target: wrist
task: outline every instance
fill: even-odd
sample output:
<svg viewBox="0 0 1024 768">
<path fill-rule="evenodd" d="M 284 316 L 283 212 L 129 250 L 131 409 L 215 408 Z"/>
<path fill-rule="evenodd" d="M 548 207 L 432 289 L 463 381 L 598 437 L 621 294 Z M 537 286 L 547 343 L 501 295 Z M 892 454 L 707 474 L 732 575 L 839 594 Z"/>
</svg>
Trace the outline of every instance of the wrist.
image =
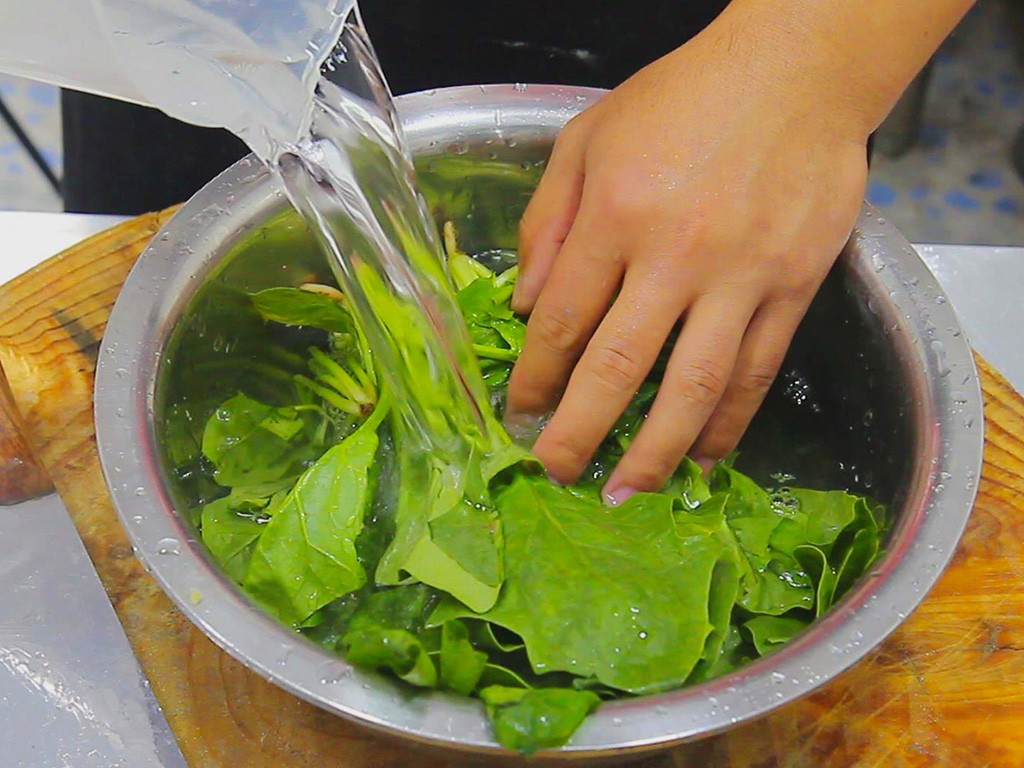
<svg viewBox="0 0 1024 768">
<path fill-rule="evenodd" d="M 734 0 L 706 32 L 728 48 L 728 54 L 743 57 L 758 86 L 771 88 L 773 95 L 809 112 L 807 117 L 833 119 L 837 129 L 863 141 L 880 124 L 914 76 L 923 67 L 942 40 L 971 5 L 971 0 L 839 0 Z"/>
<path fill-rule="evenodd" d="M 863 72 L 854 67 L 842 50 L 835 50 L 804 16 L 759 0 L 733 0 L 724 12 L 694 41 L 709 48 L 712 56 L 721 64 L 718 73 L 733 73 L 728 79 L 744 92 L 735 96 L 765 103 L 765 115 L 772 114 L 790 124 L 790 129 L 820 131 L 834 139 L 864 142 L 880 121 L 886 108 L 878 103 L 877 93 L 863 80 Z"/>
</svg>

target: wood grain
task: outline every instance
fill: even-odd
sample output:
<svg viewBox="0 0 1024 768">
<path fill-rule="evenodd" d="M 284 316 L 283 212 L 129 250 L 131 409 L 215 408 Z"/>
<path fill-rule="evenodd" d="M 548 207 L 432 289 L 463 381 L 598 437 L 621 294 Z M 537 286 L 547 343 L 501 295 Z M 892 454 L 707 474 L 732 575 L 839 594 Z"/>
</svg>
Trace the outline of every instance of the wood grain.
<svg viewBox="0 0 1024 768">
<path fill-rule="evenodd" d="M 436 757 L 382 740 L 285 693 L 224 654 L 177 612 L 135 559 L 105 491 L 95 446 L 91 397 L 95 358 L 111 305 L 131 265 L 169 212 L 140 217 L 79 245 L 0 289 L 0 358 L 31 449 L 48 472 L 69 509 L 145 671 L 191 766 L 198 768 L 246 767 L 431 768 L 453 765 L 449 757 Z M 729 733 L 644 761 L 646 767 L 723 766 L 730 768 L 819 768 L 823 766 L 904 768 L 1024 765 L 1024 455 L 1024 401 L 985 361 L 980 361 L 987 422 L 985 460 L 976 507 L 954 562 L 922 605 L 893 637 L 857 666 L 815 694 Z"/>
<path fill-rule="evenodd" d="M 33 454 L 24 435 L 24 425 L 2 369 L 0 367 L 0 506 L 9 505 L 44 495 L 53 490 L 53 484 L 45 470 Z"/>
</svg>

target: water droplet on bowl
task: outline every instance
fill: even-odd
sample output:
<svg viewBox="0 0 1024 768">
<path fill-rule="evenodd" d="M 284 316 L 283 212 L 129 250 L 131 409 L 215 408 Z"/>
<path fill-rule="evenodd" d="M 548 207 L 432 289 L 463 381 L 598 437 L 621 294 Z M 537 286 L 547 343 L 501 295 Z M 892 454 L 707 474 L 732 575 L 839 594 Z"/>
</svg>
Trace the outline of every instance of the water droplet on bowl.
<svg viewBox="0 0 1024 768">
<path fill-rule="evenodd" d="M 158 555 L 164 555 L 175 556 L 180 555 L 180 541 L 172 537 L 162 538 L 158 543 L 156 551 Z"/>
</svg>

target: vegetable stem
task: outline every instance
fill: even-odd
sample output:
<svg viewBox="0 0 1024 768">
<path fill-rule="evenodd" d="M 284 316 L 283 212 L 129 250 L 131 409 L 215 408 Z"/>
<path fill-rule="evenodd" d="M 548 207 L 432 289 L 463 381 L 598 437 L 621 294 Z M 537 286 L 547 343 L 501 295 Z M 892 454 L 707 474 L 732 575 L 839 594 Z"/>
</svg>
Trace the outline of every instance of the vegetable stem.
<svg viewBox="0 0 1024 768">
<path fill-rule="evenodd" d="M 518 358 L 517 353 L 510 349 L 505 349 L 493 346 L 478 344 L 473 344 L 472 347 L 474 353 L 479 357 L 496 360 L 511 362 L 515 362 Z"/>
<path fill-rule="evenodd" d="M 361 414 L 362 410 L 359 404 L 343 396 L 331 388 L 320 385 L 302 374 L 296 374 L 295 379 L 296 383 L 309 389 L 321 397 L 330 404 L 350 415 L 357 416 Z"/>
<path fill-rule="evenodd" d="M 339 364 L 321 350 L 312 347 L 311 354 L 320 369 L 317 373 L 318 377 L 355 402 L 364 405 L 371 404 L 375 401 L 372 388 L 368 391 L 358 384 L 354 378 Z M 358 365 L 352 367 L 358 370 Z"/>
</svg>

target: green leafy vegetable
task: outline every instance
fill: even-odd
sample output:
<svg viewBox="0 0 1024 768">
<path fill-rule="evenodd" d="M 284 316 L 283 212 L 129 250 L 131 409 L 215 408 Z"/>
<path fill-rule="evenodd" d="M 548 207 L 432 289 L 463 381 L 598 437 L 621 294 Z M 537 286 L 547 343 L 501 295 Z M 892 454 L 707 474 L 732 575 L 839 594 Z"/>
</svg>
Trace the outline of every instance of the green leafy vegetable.
<svg viewBox="0 0 1024 768">
<path fill-rule="evenodd" d="M 257 401 L 243 394 L 238 394 L 221 405 L 209 419 L 202 440 L 202 452 L 216 467 L 213 477 L 221 486 L 232 487 L 270 483 L 297 476 L 306 464 L 322 450 L 321 446 L 294 440 L 304 430 L 304 422 L 299 411 L 294 407 L 277 408 Z"/>
<path fill-rule="evenodd" d="M 505 533 L 507 575 L 498 604 L 480 617 L 509 629 L 524 639 L 535 672 L 563 671 L 594 678 L 614 688 L 635 693 L 663 690 L 683 684 L 700 658 L 712 627 L 709 620 L 709 589 L 716 564 L 729 555 L 722 543 L 707 533 L 713 522 L 683 513 L 681 521 L 673 513 L 671 497 L 640 493 L 618 508 L 610 508 L 557 487 L 541 477 L 519 475 L 495 496 Z M 452 600 L 443 604 L 431 621 L 472 615 Z"/>
<path fill-rule="evenodd" d="M 409 576 L 450 594 L 474 611 L 486 611 L 496 602 L 501 585 L 502 560 L 500 553 L 503 542 L 499 519 L 490 500 L 488 485 L 497 475 L 528 456 L 524 449 L 509 443 L 502 443 L 485 458 L 475 451 L 462 466 L 437 456 L 426 457 L 414 451 L 401 454 L 400 486 L 394 540 L 380 561 L 376 574 L 377 583 L 400 584 Z"/>
<path fill-rule="evenodd" d="M 787 642 L 807 626 L 807 621 L 798 618 L 780 617 L 762 615 L 754 618 L 744 623 L 743 627 L 750 635 L 758 654 L 765 655 L 769 653 Z"/>
<path fill-rule="evenodd" d="M 262 535 L 265 525 L 257 516 L 260 507 L 247 508 L 230 495 L 205 505 L 201 512 L 201 529 L 203 541 L 229 577 L 236 583 L 242 584 L 257 539 Z"/>
<path fill-rule="evenodd" d="M 476 687 L 487 665 L 487 654 L 474 648 L 469 639 L 469 632 L 464 623 L 453 619 L 442 626 L 440 657 L 440 679 L 444 687 L 464 695 L 470 695 Z"/>
<path fill-rule="evenodd" d="M 288 325 L 316 327 L 334 333 L 345 334 L 354 332 L 353 320 L 350 314 L 337 299 L 312 291 L 286 287 L 269 288 L 251 295 L 255 307 L 264 318 Z"/>
<path fill-rule="evenodd" d="M 171 404 L 165 453 L 176 472 L 189 474 L 194 520 L 209 551 L 229 576 L 272 615 L 360 667 L 387 672 L 418 688 L 436 688 L 481 698 L 500 744 L 525 753 L 562 745 L 603 698 L 650 693 L 715 678 L 777 649 L 830 609 L 879 558 L 885 532 L 885 509 L 845 492 L 761 487 L 725 460 L 706 478 L 697 464 L 685 459 L 660 494 L 638 494 L 616 509 L 602 505 L 600 486 L 637 435 L 657 392 L 666 354 L 609 433 L 578 485 L 562 489 L 548 482 L 529 453 L 508 438 L 498 424 L 509 374 L 522 349 L 526 326 L 509 305 L 518 271 L 495 272 L 459 250 L 452 227 L 445 229 L 447 267 L 494 410 L 482 414 L 487 428 L 455 423 L 443 388 L 425 386 L 417 423 L 446 436 L 469 430 L 463 449 L 423 438 L 391 403 L 378 362 L 335 288 L 271 288 L 240 299 L 269 337 L 274 323 L 285 336 L 313 345 L 304 358 L 276 345 L 266 382 L 228 397 Z M 431 376 L 412 319 L 393 356 L 422 376 Z M 378 311 L 407 311 L 380 298 Z"/>
<path fill-rule="evenodd" d="M 554 688 L 539 690 L 528 690 L 498 686 L 489 686 L 480 692 L 498 739 L 504 745 L 528 755 L 538 750 L 562 745 L 580 725 L 586 716 L 598 706 L 600 699 L 594 692 Z"/>
<path fill-rule="evenodd" d="M 366 575 L 356 556 L 355 541 L 363 526 L 364 515 L 371 497 L 371 468 L 378 442 L 376 432 L 361 429 L 330 450 L 300 478 L 267 525 L 254 550 L 244 580 L 245 589 L 286 623 L 297 624 L 328 603 L 361 587 L 366 582 Z"/>
<path fill-rule="evenodd" d="M 474 578 L 487 585 L 498 586 L 502 580 L 502 564 L 496 539 L 499 534 L 499 522 L 496 512 L 464 499 L 458 505 L 428 523 L 430 537 L 440 550 L 459 562 Z"/>
<path fill-rule="evenodd" d="M 438 682 L 437 670 L 424 643 L 417 633 L 423 627 L 423 617 L 435 598 L 430 591 L 420 584 L 407 587 L 400 587 L 370 594 L 355 613 L 342 640 L 346 655 L 351 662 L 372 669 L 388 669 L 405 682 L 421 687 L 435 687 Z"/>
</svg>

